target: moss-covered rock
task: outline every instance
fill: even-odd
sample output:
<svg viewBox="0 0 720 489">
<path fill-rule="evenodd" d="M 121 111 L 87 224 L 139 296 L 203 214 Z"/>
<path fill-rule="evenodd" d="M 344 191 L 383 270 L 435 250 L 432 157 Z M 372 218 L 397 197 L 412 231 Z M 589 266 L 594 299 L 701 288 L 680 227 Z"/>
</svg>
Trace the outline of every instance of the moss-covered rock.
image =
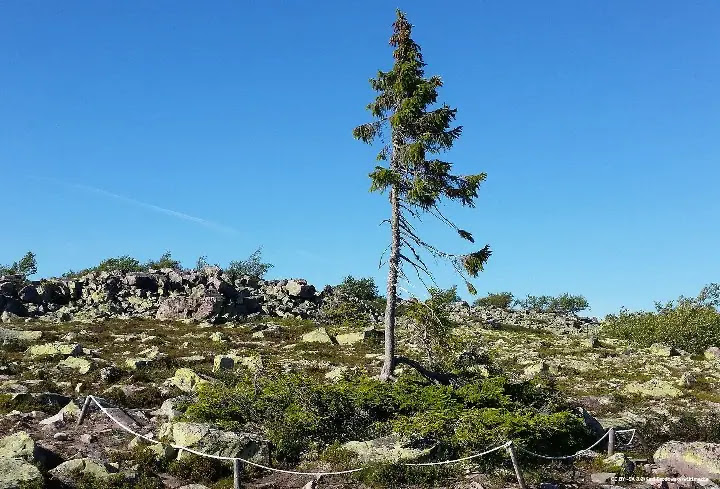
<svg viewBox="0 0 720 489">
<path fill-rule="evenodd" d="M 92 370 L 94 366 L 92 362 L 84 358 L 71 356 L 59 362 L 58 366 L 62 368 L 74 370 L 81 374 L 86 374 Z"/>
<path fill-rule="evenodd" d="M 303 335 L 301 339 L 304 342 L 329 343 L 333 343 L 334 342 L 332 338 L 324 327 L 321 327 Z"/>
<path fill-rule="evenodd" d="M 363 341 L 365 334 L 362 332 L 352 332 L 348 333 L 338 334 L 336 338 L 337 343 L 341 345 L 351 345 L 359 343 Z"/>
<path fill-rule="evenodd" d="M 430 449 L 421 450 L 407 447 L 403 441 L 394 436 L 391 436 L 372 440 L 364 441 L 351 441 L 342 445 L 343 449 L 353 453 L 360 463 L 382 463 L 409 462 L 415 462 L 430 454 Z"/>
<path fill-rule="evenodd" d="M 20 458 L 30 462 L 36 461 L 36 446 L 34 440 L 24 431 L 20 431 L 0 439 L 0 458 Z"/>
<path fill-rule="evenodd" d="M 230 370 L 234 369 L 236 361 L 236 357 L 231 355 L 218 355 L 214 357 L 213 366 L 213 371 Z"/>
<path fill-rule="evenodd" d="M 180 390 L 187 393 L 195 392 L 199 386 L 208 383 L 209 381 L 200 377 L 198 374 L 191 369 L 187 368 L 178 368 L 176 371 L 174 376 L 167 381 L 168 384 L 176 387 Z"/>
<path fill-rule="evenodd" d="M 683 394 L 681 390 L 669 382 L 654 379 L 646 382 L 632 382 L 626 385 L 623 390 L 629 394 L 637 394 L 644 397 L 661 398 L 675 398 L 680 396 Z"/>
<path fill-rule="evenodd" d="M 16 458 L 0 458 L 0 489 L 21 489 L 35 485 L 35 487 L 42 487 L 43 479 L 39 469 L 34 465 L 22 459 Z"/>
<path fill-rule="evenodd" d="M 672 441 L 664 444 L 654 453 L 654 462 L 669 471 L 678 473 L 682 476 L 691 477 L 705 477 L 713 479 L 720 479 L 720 444 L 697 442 L 684 442 Z"/>
<path fill-rule="evenodd" d="M 39 340 L 42 336 L 42 331 L 32 331 L 16 330 L 4 328 L 0 328 L 0 343 L 3 343 L 7 341 L 28 342 L 33 342 Z"/>
<path fill-rule="evenodd" d="M 81 458 L 67 461 L 61 464 L 49 472 L 53 477 L 66 483 L 70 482 L 79 475 L 88 476 L 97 479 L 106 479 L 113 473 L 118 472 L 115 468 L 99 461 L 88 458 Z"/>
<path fill-rule="evenodd" d="M 254 434 L 223 431 L 204 423 L 179 422 L 164 424 L 160 430 L 160 437 L 171 441 L 175 446 L 190 448 L 207 454 L 230 457 L 241 457 L 257 463 L 267 464 L 269 460 L 269 442 Z M 179 451 L 178 458 L 183 457 L 183 450 Z"/>
<path fill-rule="evenodd" d="M 32 357 L 45 357 L 78 356 L 83 354 L 83 349 L 81 345 L 77 344 L 55 342 L 31 346 L 26 353 Z"/>
</svg>

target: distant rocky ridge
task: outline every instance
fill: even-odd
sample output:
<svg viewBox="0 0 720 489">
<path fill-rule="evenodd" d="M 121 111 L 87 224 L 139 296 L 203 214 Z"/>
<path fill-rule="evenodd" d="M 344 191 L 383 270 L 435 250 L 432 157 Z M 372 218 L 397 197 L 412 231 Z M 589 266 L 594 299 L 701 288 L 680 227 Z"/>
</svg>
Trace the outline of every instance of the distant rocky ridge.
<svg viewBox="0 0 720 489">
<path fill-rule="evenodd" d="M 72 321 L 95 321 L 107 319 L 137 319 L 186 320 L 218 324 L 249 319 L 260 315 L 323 320 L 323 305 L 331 306 L 339 300 L 356 300 L 351 297 L 339 298 L 331 286 L 320 292 L 304 279 L 264 280 L 246 276 L 233 280 L 219 267 L 206 267 L 201 270 L 179 270 L 167 268 L 145 272 L 92 272 L 77 278 L 25 281 L 19 276 L 0 276 L 0 318 L 4 322 L 26 319 L 39 319 L 53 322 Z M 459 322 L 479 323 L 491 328 L 506 325 L 536 329 L 547 329 L 560 334 L 590 333 L 600 324 L 596 319 L 578 317 L 574 315 L 473 306 L 462 301 L 452 304 L 450 312 L 453 319 Z M 366 307 L 370 322 L 379 323 L 383 317 L 372 308 Z"/>
<path fill-rule="evenodd" d="M 168 320 L 192 320 L 220 323 L 236 320 L 254 315 L 285 316 L 305 318 L 313 316 L 318 309 L 321 297 L 305 280 L 259 280 L 246 276 L 233 281 L 219 267 L 207 267 L 199 271 L 167 269 L 133 273 L 111 272 L 95 272 L 73 279 L 54 279 L 26 282 L 17 276 L 0 277 L 0 309 L 5 321 L 18 317 L 63 321 L 74 320 L 98 320 L 112 318 L 127 319 L 134 318 Z"/>
</svg>

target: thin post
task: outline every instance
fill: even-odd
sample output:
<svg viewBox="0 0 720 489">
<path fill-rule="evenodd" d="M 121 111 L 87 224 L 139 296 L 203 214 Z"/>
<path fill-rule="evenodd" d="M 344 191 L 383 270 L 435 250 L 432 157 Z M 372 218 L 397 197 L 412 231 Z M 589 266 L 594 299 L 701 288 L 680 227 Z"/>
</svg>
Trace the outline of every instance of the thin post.
<svg viewBox="0 0 720 489">
<path fill-rule="evenodd" d="M 615 431 L 614 427 L 610 427 L 608 431 L 608 438 L 607 455 L 610 456 L 614 455 L 615 443 Z"/>
<path fill-rule="evenodd" d="M 236 459 L 233 461 L 234 475 L 234 489 L 241 489 L 241 474 L 242 468 L 240 462 L 240 460 Z"/>
<path fill-rule="evenodd" d="M 521 489 L 527 489 L 527 487 L 519 465 L 514 447 L 512 442 L 510 442 L 507 448 L 515 473 L 519 485 Z"/>
<path fill-rule="evenodd" d="M 89 394 L 85 399 L 78 418 L 76 425 L 77 426 L 79 427 L 82 423 L 87 414 L 91 401 L 91 397 Z"/>
</svg>

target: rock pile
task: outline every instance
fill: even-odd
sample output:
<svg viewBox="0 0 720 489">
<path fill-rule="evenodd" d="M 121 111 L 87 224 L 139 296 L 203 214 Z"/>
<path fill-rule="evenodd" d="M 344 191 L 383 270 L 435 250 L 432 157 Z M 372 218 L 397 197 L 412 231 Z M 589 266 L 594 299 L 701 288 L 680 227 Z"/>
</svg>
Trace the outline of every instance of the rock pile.
<svg viewBox="0 0 720 489">
<path fill-rule="evenodd" d="M 21 318 L 37 318 L 49 321 L 128 319 L 192 320 L 218 324 L 261 315 L 284 317 L 311 318 L 326 322 L 350 318 L 370 326 L 382 322 L 383 311 L 369 303 L 327 287 L 320 293 L 304 279 L 262 280 L 246 276 L 234 280 L 217 267 L 206 267 L 200 271 L 165 269 L 129 273 L 115 272 L 93 272 L 74 279 L 54 279 L 26 282 L 19 276 L 0 276 L 0 321 L 7 322 Z M 592 333 L 599 325 L 597 319 L 580 317 L 570 314 L 545 313 L 534 311 L 471 306 L 463 301 L 450 304 L 451 318 L 458 322 L 472 323 L 491 328 L 503 325 L 536 329 L 546 329 L 559 334 L 578 333 Z"/>
<path fill-rule="evenodd" d="M 315 316 L 322 294 L 317 294 L 315 288 L 304 280 L 259 280 L 246 276 L 233 280 L 217 267 L 207 267 L 199 271 L 167 269 L 151 270 L 145 273 L 93 272 L 75 279 L 55 279 L 27 282 L 16 276 L 0 276 L 0 312 L 4 323 L 19 318 L 39 318 L 51 321 L 83 320 L 88 321 L 112 318 L 128 319 L 133 318 L 145 319 L 178 320 L 188 319 L 216 323 L 221 323 L 259 314 L 274 316 L 306 318 Z"/>
<path fill-rule="evenodd" d="M 546 330 L 559 334 L 591 334 L 599 329 L 600 323 L 596 318 L 581 317 L 571 314 L 555 313 L 521 309 L 507 309 L 496 307 L 471 306 L 467 302 L 461 301 L 450 304 L 450 316 L 452 320 L 461 323 L 477 323 L 492 328 L 496 328 L 505 325 L 522 328 Z"/>
</svg>

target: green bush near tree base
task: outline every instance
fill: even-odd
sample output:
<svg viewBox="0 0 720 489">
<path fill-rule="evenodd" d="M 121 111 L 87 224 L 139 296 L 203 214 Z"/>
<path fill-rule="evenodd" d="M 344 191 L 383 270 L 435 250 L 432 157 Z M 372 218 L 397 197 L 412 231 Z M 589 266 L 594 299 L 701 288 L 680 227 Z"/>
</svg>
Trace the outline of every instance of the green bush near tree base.
<svg viewBox="0 0 720 489">
<path fill-rule="evenodd" d="M 692 352 L 701 352 L 711 346 L 720 346 L 720 313 L 718 309 L 720 302 L 720 285 L 710 284 L 704 288 L 696 298 L 686 298 L 681 296 L 677 301 L 671 301 L 665 304 L 656 303 L 656 312 L 630 312 L 624 309 L 616 315 L 608 315 L 604 322 L 603 333 L 608 336 L 628 340 L 641 346 L 649 346 L 655 343 L 662 343 Z"/>
<path fill-rule="evenodd" d="M 185 417 L 191 421 L 211 422 L 227 429 L 241 429 L 248 422 L 258 423 L 272 444 L 274 462 L 284 466 L 296 465 L 305 455 L 322 452 L 329 447 L 352 440 L 368 440 L 395 432 L 417 444 L 436 447 L 433 455 L 441 458 L 459 456 L 482 450 L 511 438 L 530 449 L 550 454 L 567 454 L 587 445 L 588 435 L 581 419 L 567 411 L 553 390 L 530 383 L 513 383 L 502 377 L 476 378 L 460 386 L 425 385 L 409 375 L 394 383 L 384 383 L 365 376 L 328 383 L 297 374 L 280 374 L 255 380 L 248 378 L 233 386 L 218 384 L 202 386 L 197 401 L 188 407 Z"/>
</svg>

